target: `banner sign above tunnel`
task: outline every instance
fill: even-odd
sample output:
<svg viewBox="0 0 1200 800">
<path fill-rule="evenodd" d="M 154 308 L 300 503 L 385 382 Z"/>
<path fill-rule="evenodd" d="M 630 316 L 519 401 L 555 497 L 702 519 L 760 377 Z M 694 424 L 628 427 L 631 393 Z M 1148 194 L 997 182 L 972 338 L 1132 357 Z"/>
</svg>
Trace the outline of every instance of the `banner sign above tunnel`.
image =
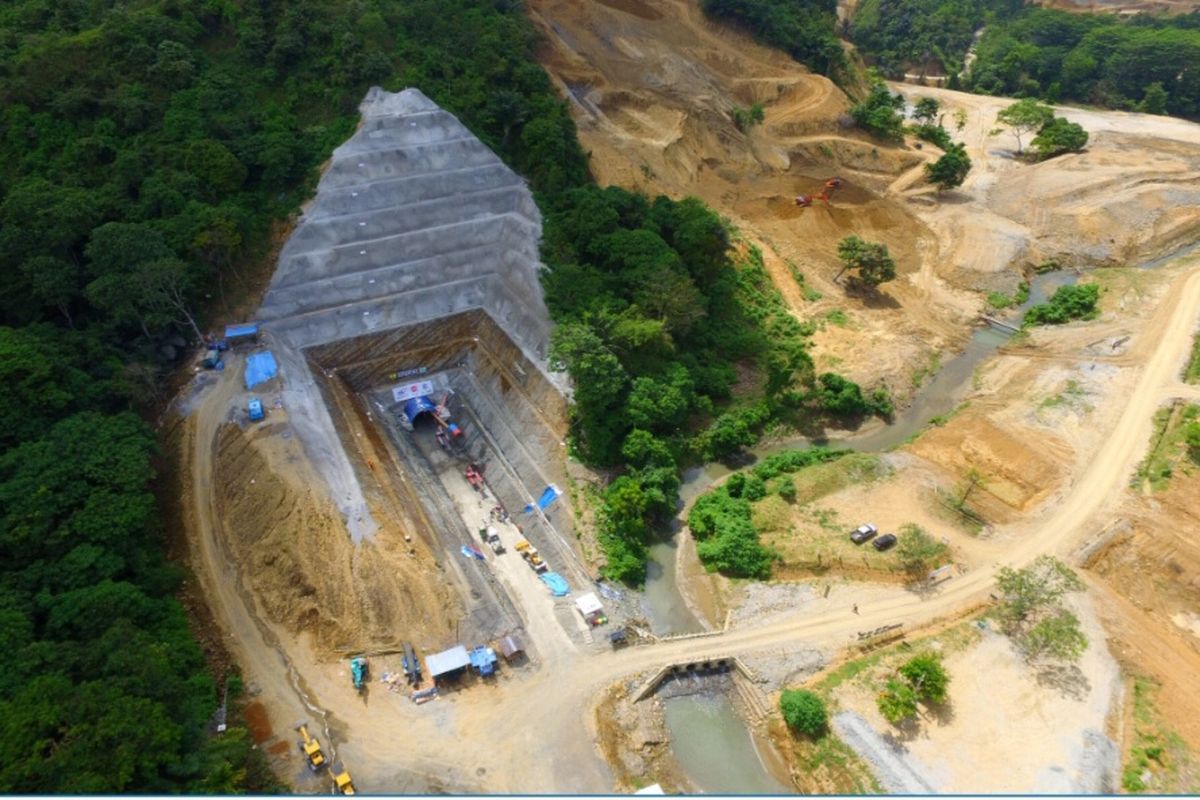
<svg viewBox="0 0 1200 800">
<path fill-rule="evenodd" d="M 412 398 L 433 393 L 434 389 L 431 381 L 422 381 L 409 384 L 403 384 L 393 387 L 392 391 L 394 402 L 403 402 Z"/>
</svg>

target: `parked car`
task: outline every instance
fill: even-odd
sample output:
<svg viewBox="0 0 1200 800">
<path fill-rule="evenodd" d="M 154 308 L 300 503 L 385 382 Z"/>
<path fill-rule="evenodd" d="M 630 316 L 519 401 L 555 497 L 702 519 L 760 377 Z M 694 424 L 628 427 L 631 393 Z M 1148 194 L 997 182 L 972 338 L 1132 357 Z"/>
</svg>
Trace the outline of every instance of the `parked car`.
<svg viewBox="0 0 1200 800">
<path fill-rule="evenodd" d="M 880 551 L 884 551 L 889 549 L 895 545 L 897 541 L 897 537 L 893 534 L 886 534 L 874 540 L 872 543 L 876 550 Z"/>
<path fill-rule="evenodd" d="M 869 540 L 877 534 L 877 528 L 871 524 L 862 524 L 850 534 L 851 541 L 857 544 L 861 544 Z"/>
</svg>

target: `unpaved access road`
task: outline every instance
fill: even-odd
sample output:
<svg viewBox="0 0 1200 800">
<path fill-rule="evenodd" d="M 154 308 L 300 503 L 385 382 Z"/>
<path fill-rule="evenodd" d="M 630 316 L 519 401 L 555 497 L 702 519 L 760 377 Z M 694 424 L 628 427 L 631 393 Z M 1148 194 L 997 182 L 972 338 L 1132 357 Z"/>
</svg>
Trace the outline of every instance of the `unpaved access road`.
<svg viewBox="0 0 1200 800">
<path fill-rule="evenodd" d="M 1017 544 L 997 563 L 953 579 L 937 594 L 923 597 L 901 590 L 861 604 L 857 615 L 849 606 L 780 617 L 763 627 L 730 630 L 717 636 L 672 641 L 596 656 L 586 655 L 572 647 L 549 665 L 533 671 L 513 673 L 493 684 L 470 685 L 426 706 L 416 707 L 396 695 L 366 704 L 357 700 L 337 665 L 300 664 L 313 704 L 333 711 L 337 746 L 364 791 L 402 790 L 401 778 L 414 772 L 455 791 L 528 791 L 591 792 L 612 790 L 613 779 L 595 746 L 595 706 L 605 686 L 668 662 L 792 647 L 838 650 L 852 643 L 858 632 L 901 621 L 910 632 L 984 603 L 999 567 L 1024 565 L 1043 553 L 1065 554 L 1102 525 L 1104 511 L 1119 500 L 1127 478 L 1149 442 L 1153 414 L 1168 387 L 1175 387 L 1200 311 L 1200 257 L 1193 257 L 1141 335 L 1156 343 L 1116 425 L 1080 479 L 1062 491 L 1061 497 L 1042 518 L 1028 523 Z M 261 626 L 247 624 L 256 614 L 243 606 L 247 598 L 226 583 L 206 581 L 206 589 L 215 590 L 216 609 L 238 635 L 241 656 L 260 649 Z M 266 656 L 261 652 L 247 666 L 272 694 L 292 691 L 277 652 Z M 205 438 L 214 432 L 204 426 L 198 432 L 197 467 L 202 465 Z M 194 484 L 197 495 L 204 495 L 206 478 L 198 471 Z M 204 548 L 201 556 L 209 560 L 218 554 Z M 203 518 L 205 504 L 200 496 L 197 508 Z"/>
</svg>

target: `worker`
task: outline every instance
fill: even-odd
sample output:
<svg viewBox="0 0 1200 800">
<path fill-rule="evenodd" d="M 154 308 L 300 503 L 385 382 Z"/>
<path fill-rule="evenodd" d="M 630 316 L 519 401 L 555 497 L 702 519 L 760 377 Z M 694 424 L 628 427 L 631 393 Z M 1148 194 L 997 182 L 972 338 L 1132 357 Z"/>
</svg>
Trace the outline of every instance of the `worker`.
<svg viewBox="0 0 1200 800">
<path fill-rule="evenodd" d="M 853 613 L 857 615 L 858 613 L 859 615 L 859 608 L 857 604 L 853 604 Z"/>
<path fill-rule="evenodd" d="M 445 433 L 443 429 L 439 428 L 435 434 L 436 440 L 441 447 L 445 449 L 448 448 L 448 440 Z"/>
</svg>

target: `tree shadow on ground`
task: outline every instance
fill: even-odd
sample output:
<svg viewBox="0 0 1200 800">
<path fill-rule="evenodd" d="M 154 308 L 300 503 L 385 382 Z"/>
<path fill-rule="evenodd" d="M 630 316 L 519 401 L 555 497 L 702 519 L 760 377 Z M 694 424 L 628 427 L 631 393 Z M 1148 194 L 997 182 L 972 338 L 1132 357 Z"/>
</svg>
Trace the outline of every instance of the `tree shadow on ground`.
<svg viewBox="0 0 1200 800">
<path fill-rule="evenodd" d="M 1091 687 L 1090 681 L 1078 666 L 1073 664 L 1045 664 L 1038 666 L 1035 678 L 1039 686 L 1055 689 L 1071 699 L 1082 701 L 1089 694 Z"/>
<path fill-rule="evenodd" d="M 854 291 L 848 291 L 847 294 L 851 294 L 859 299 L 865 307 L 872 309 L 897 309 L 901 308 L 901 304 L 890 295 L 877 289 L 873 290 L 869 289 L 863 289 Z"/>
<path fill-rule="evenodd" d="M 926 716 L 939 726 L 945 726 L 953 723 L 956 717 L 954 709 L 951 703 L 946 702 L 938 704 L 927 704 L 925 708 Z"/>
</svg>

